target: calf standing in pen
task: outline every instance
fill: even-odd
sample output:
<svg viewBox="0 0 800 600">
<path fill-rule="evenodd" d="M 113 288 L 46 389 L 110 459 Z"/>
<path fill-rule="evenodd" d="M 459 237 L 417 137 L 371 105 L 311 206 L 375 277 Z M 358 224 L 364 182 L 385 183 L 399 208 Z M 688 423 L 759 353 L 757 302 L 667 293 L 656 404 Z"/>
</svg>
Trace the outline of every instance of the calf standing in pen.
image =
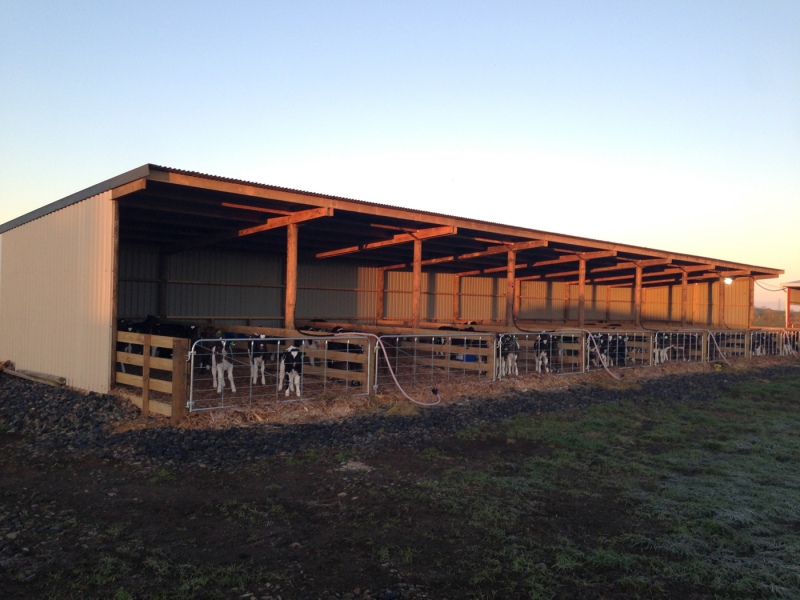
<svg viewBox="0 0 800 600">
<path fill-rule="evenodd" d="M 600 333 L 589 337 L 588 340 L 591 359 L 592 364 L 606 368 L 616 366 L 625 366 L 627 359 L 627 338 L 622 335 Z"/>
<path fill-rule="evenodd" d="M 232 342 L 225 339 L 220 339 L 213 342 L 211 349 L 212 365 L 212 372 L 213 384 L 219 394 L 223 393 L 225 373 L 228 374 L 232 392 L 236 394 L 236 389 L 233 375 Z"/>
<path fill-rule="evenodd" d="M 266 372 L 266 363 L 270 354 L 268 344 L 263 333 L 258 336 L 251 338 L 249 342 L 249 354 L 252 384 L 256 384 L 260 372 L 262 385 L 266 385 L 265 370 Z"/>
<path fill-rule="evenodd" d="M 533 347 L 537 373 L 546 372 L 550 373 L 550 357 L 555 346 L 555 340 L 552 339 L 550 335 L 545 333 L 546 334 L 540 334 L 534 343 Z"/>
<path fill-rule="evenodd" d="M 298 348 L 293 345 L 281 354 L 279 364 L 279 376 L 278 391 L 282 390 L 285 376 L 288 380 L 288 386 L 285 395 L 288 397 L 293 390 L 299 398 L 301 394 L 301 382 L 303 355 Z"/>
<path fill-rule="evenodd" d="M 668 337 L 659 333 L 656 333 L 653 339 L 653 365 L 656 366 L 667 362 L 670 358 L 670 352 L 676 348 Z"/>
<path fill-rule="evenodd" d="M 798 352 L 798 339 L 789 334 L 789 332 L 784 331 L 782 334 L 781 352 L 779 353 L 782 355 L 796 355 Z"/>
<path fill-rule="evenodd" d="M 516 376 L 519 376 L 518 365 L 518 355 L 521 348 L 516 336 L 511 334 L 502 334 L 498 337 L 497 346 L 499 356 L 499 360 L 497 364 L 497 377 L 501 377 L 512 374 Z"/>
</svg>

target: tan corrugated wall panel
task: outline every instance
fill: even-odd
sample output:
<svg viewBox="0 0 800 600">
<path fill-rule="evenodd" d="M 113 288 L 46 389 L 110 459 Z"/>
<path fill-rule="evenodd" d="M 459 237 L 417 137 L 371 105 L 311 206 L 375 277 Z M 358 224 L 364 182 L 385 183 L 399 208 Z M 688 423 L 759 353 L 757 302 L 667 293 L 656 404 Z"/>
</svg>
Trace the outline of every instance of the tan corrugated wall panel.
<svg viewBox="0 0 800 600">
<path fill-rule="evenodd" d="M 664 322 L 669 320 L 671 295 L 670 295 L 668 286 L 660 286 L 658 287 L 650 287 L 642 289 L 642 320 Z"/>
<path fill-rule="evenodd" d="M 527 281 L 521 281 L 520 311 L 519 318 L 524 319 L 550 321 L 562 321 L 564 313 L 564 303 L 565 287 L 563 283 L 559 282 Z"/>
<path fill-rule="evenodd" d="M 376 301 L 378 290 L 377 278 L 378 272 L 377 268 L 362 267 L 342 261 L 324 261 L 316 263 L 300 263 L 298 267 L 298 296 L 296 312 L 296 318 L 301 320 L 306 319 L 348 320 L 358 323 L 370 323 L 375 321 Z"/>
<path fill-rule="evenodd" d="M 501 280 L 494 277 L 463 277 L 461 283 L 461 318 L 468 320 L 499 320 L 505 318 L 505 279 Z"/>
<path fill-rule="evenodd" d="M 14 360 L 16 367 L 65 377 L 69 386 L 106 393 L 110 385 L 113 311 L 114 206 L 107 192 L 47 215 L 3 234 L 0 274 L 0 358 Z"/>
<path fill-rule="evenodd" d="M 745 329 L 748 327 L 750 312 L 750 290 L 748 278 L 736 278 L 731 285 L 723 285 L 725 292 L 725 317 L 723 325 L 728 328 Z"/>
</svg>

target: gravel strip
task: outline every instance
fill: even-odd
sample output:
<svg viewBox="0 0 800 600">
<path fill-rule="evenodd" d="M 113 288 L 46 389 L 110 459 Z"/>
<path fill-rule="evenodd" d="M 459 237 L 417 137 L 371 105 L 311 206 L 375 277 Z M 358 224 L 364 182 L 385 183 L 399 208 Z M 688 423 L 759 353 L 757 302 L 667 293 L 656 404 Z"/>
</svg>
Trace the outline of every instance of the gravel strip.
<svg viewBox="0 0 800 600">
<path fill-rule="evenodd" d="M 45 459 L 55 451 L 92 452 L 103 458 L 157 468 L 169 465 L 202 466 L 217 469 L 230 469 L 261 457 L 329 448 L 358 448 L 362 456 L 380 450 L 429 446 L 439 437 L 451 435 L 470 426 L 490 427 L 512 417 L 550 412 L 626 400 L 640 402 L 692 402 L 709 400 L 721 395 L 733 384 L 746 380 L 784 378 L 796 373 L 800 364 L 782 364 L 744 370 L 673 375 L 641 381 L 638 386 L 624 389 L 593 387 L 580 384 L 553 391 L 527 391 L 492 400 L 468 399 L 455 404 L 424 409 L 415 416 L 372 415 L 308 424 L 280 425 L 272 424 L 252 425 L 222 429 L 190 429 L 165 426 L 114 432 L 112 425 L 140 418 L 139 409 L 113 396 L 55 388 L 0 373 L 0 428 L 9 434 L 22 434 L 13 451 L 29 460 Z"/>
</svg>

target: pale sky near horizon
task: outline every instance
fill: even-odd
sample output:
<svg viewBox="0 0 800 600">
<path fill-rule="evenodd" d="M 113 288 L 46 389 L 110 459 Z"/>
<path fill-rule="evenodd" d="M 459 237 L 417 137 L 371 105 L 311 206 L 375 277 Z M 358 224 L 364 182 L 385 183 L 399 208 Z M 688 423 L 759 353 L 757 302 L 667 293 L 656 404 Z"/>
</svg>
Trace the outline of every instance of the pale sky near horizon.
<svg viewBox="0 0 800 600">
<path fill-rule="evenodd" d="M 786 295 L 766 290 L 800 278 L 800 55 L 800 0 L 414 1 L 86 1 L 0 0 L 0 224 L 146 163 L 369 201 L 785 270 L 785 275 L 756 286 L 756 305 L 778 308 Z"/>
</svg>

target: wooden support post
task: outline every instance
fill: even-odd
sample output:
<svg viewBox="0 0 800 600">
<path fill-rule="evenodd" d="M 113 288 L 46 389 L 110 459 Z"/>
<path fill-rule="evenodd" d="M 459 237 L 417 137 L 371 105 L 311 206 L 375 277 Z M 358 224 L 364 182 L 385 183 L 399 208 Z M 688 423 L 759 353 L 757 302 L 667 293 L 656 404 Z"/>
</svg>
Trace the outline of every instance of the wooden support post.
<svg viewBox="0 0 800 600">
<path fill-rule="evenodd" d="M 149 404 L 150 372 L 151 337 L 149 333 L 144 336 L 143 351 L 142 380 L 142 415 L 147 417 L 150 413 Z"/>
<path fill-rule="evenodd" d="M 366 385 L 369 394 L 376 389 L 378 378 L 378 366 L 385 357 L 379 355 L 381 352 L 376 339 L 369 337 L 367 340 L 367 350 L 368 354 L 367 361 L 367 376 Z"/>
<path fill-rule="evenodd" d="M 285 290 L 284 325 L 284 329 L 295 329 L 295 314 L 297 298 L 297 267 L 298 245 L 298 233 L 299 227 L 297 223 L 290 223 L 287 227 L 286 277 Z"/>
<path fill-rule="evenodd" d="M 749 304 L 748 317 L 748 329 L 752 327 L 754 323 L 755 318 L 754 295 L 755 280 L 752 276 L 748 278 L 749 288 L 749 295 L 748 300 Z"/>
<path fill-rule="evenodd" d="M 791 312 L 792 298 L 792 288 L 786 288 L 786 295 L 785 318 L 785 328 L 788 329 L 792 328 Z"/>
<path fill-rule="evenodd" d="M 586 260 L 583 258 L 579 258 L 579 271 L 578 294 L 579 298 L 578 307 L 578 328 L 584 328 L 585 324 L 585 289 L 586 267 Z"/>
<path fill-rule="evenodd" d="M 461 284 L 461 276 L 455 273 L 453 284 L 452 315 L 452 319 L 453 323 L 459 322 L 460 317 L 460 302 L 461 294 L 460 296 Z"/>
<path fill-rule="evenodd" d="M 376 302 L 376 323 L 385 318 L 385 302 L 386 276 L 387 270 L 382 268 L 378 270 L 378 283 L 379 287 Z"/>
<path fill-rule="evenodd" d="M 505 320 L 506 326 L 511 327 L 513 326 L 515 320 L 514 309 L 515 287 L 516 253 L 512 251 L 508 252 L 506 286 L 506 311 Z"/>
<path fill-rule="evenodd" d="M 688 294 L 688 272 L 683 269 L 681 279 L 681 327 L 686 327 L 687 323 L 687 316 Z"/>
<path fill-rule="evenodd" d="M 725 327 L 725 295 L 726 297 L 725 288 L 728 286 L 725 282 L 723 277 L 720 277 L 718 281 L 719 288 L 718 299 L 718 325 L 721 327 Z"/>
<path fill-rule="evenodd" d="M 172 398 L 171 423 L 175 426 L 179 424 L 184 418 L 186 414 L 187 394 L 187 367 L 188 363 L 187 361 L 189 350 L 189 340 L 182 338 L 175 338 L 173 344 Z"/>
<path fill-rule="evenodd" d="M 637 328 L 641 327 L 642 305 L 642 267 L 637 264 L 635 268 L 635 277 L 634 300 L 634 323 Z"/>
<path fill-rule="evenodd" d="M 587 334 L 583 331 L 579 333 L 580 345 L 579 350 L 580 366 L 581 364 L 580 372 L 585 374 L 587 365 Z"/>
<path fill-rule="evenodd" d="M 419 330 L 421 319 L 421 280 L 422 271 L 421 267 L 422 255 L 422 241 L 419 239 L 414 239 L 413 271 L 412 304 L 412 327 Z"/>
</svg>

